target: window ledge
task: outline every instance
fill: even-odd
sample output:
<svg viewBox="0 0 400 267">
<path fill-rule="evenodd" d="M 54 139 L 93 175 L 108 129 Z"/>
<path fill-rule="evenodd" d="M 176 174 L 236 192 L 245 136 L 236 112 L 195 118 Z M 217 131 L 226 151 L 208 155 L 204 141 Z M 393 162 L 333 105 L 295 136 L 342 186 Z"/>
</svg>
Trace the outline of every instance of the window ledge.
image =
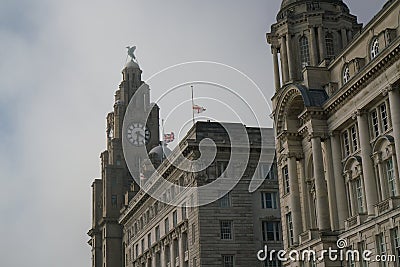
<svg viewBox="0 0 400 267">
<path fill-rule="evenodd" d="M 398 196 L 394 197 L 391 197 L 384 200 L 375 205 L 375 213 L 378 215 L 380 215 L 388 212 L 396 208 L 400 207 L 400 197 Z"/>
</svg>

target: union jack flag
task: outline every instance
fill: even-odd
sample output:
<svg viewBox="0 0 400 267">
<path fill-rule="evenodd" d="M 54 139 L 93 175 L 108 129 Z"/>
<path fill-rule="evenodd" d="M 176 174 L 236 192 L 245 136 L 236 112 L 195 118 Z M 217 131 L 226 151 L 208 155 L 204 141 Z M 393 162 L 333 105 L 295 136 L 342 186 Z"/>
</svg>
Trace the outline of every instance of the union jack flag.
<svg viewBox="0 0 400 267">
<path fill-rule="evenodd" d="M 174 132 L 170 132 L 172 133 L 164 134 L 164 141 L 165 143 L 169 143 L 174 141 Z"/>
</svg>

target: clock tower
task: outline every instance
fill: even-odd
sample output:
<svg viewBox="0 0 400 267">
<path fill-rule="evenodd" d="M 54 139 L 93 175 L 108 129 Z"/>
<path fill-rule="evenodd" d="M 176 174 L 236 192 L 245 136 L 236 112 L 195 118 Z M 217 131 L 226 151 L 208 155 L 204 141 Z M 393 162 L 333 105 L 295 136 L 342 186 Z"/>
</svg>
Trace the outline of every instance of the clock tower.
<svg viewBox="0 0 400 267">
<path fill-rule="evenodd" d="M 112 112 L 107 115 L 107 125 L 106 129 L 107 149 L 101 153 L 101 178 L 94 181 L 92 185 L 93 198 L 92 207 L 92 227 L 87 234 L 92 238 L 88 241 L 92 248 L 92 267 L 116 267 L 122 266 L 123 262 L 124 249 L 122 237 L 122 228 L 118 221 L 120 211 L 139 190 L 139 185 L 135 182 L 140 179 L 140 162 L 147 156 L 143 154 L 159 144 L 159 106 L 150 103 L 150 88 L 141 78 L 142 72 L 130 47 L 129 49 L 131 58 L 122 71 L 123 78 L 115 95 L 115 100 Z M 126 163 L 122 143 L 125 138 L 131 152 L 128 160 L 135 166 L 129 170 Z M 124 124 L 125 115 L 127 118 Z"/>
</svg>

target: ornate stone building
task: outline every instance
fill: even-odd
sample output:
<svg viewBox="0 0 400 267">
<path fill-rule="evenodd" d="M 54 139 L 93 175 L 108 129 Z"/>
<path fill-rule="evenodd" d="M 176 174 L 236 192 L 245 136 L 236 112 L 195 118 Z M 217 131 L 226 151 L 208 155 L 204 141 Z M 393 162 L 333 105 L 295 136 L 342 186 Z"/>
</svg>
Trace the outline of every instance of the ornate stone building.
<svg viewBox="0 0 400 267">
<path fill-rule="evenodd" d="M 247 128 L 240 124 L 228 124 L 233 128 L 237 127 L 246 129 L 245 135 L 250 141 L 250 147 L 244 142 L 235 147 L 231 145 L 229 137 L 221 124 L 210 122 L 197 122 L 178 146 L 188 159 L 195 159 L 199 154 L 199 144 L 208 137 L 215 142 L 217 150 L 216 158 L 205 170 L 196 172 L 185 171 L 175 167 L 177 153 L 159 145 L 158 106 L 150 104 L 149 88 L 141 79 L 141 70 L 136 62 L 130 61 L 122 71 L 123 79 L 115 95 L 114 111 L 108 114 L 106 131 L 107 141 L 107 150 L 101 153 L 101 178 L 93 181 L 92 226 L 88 233 L 91 238 L 89 242 L 92 249 L 92 267 L 144 266 L 148 267 L 195 266 L 240 266 L 259 265 L 256 254 L 266 243 L 271 248 L 282 249 L 280 214 L 278 202 L 278 184 L 275 164 L 271 169 L 271 160 L 275 154 L 273 129 Z M 223 195 L 216 191 L 220 199 L 206 205 L 196 206 L 199 196 L 194 187 L 205 185 L 215 180 L 230 181 L 232 177 L 241 178 L 237 185 L 228 193 Z M 158 188 L 158 183 L 151 184 L 149 179 L 157 175 L 148 169 L 149 164 L 153 164 L 164 179 L 174 185 L 157 195 L 164 197 L 161 201 L 152 197 L 139 187 L 132 177 L 140 177 L 143 186 L 152 185 L 151 189 Z M 229 173 L 222 177 L 229 161 L 232 149 L 242 149 L 241 146 L 250 150 L 249 163 L 237 162 L 245 171 L 244 176 L 238 176 L 233 173 Z M 265 180 L 257 190 L 251 193 L 249 189 L 253 175 L 256 180 Z M 131 157 L 127 163 L 123 149 L 123 142 L 129 142 Z M 125 125 L 124 116 L 132 113 L 132 124 Z M 266 138 L 268 147 L 261 147 L 261 130 Z M 148 159 L 139 148 L 145 145 L 148 152 Z M 171 161 L 164 160 L 170 152 L 171 156 Z M 274 258 L 271 267 L 278 262 Z M 144 118 L 150 112 L 149 119 Z M 238 136 L 239 141 L 245 136 Z"/>
<path fill-rule="evenodd" d="M 122 128 L 125 112 L 130 101 L 137 103 L 133 108 L 135 112 L 134 120 L 141 121 L 146 120 L 145 116 L 146 112 L 151 112 L 147 123 L 147 133 L 145 141 L 148 151 L 159 144 L 159 108 L 150 104 L 149 88 L 141 79 L 141 71 L 137 63 L 133 61 L 129 61 L 122 72 L 123 76 L 123 80 L 115 94 L 115 98 L 114 111 L 107 115 L 107 125 L 106 130 L 107 146 L 107 150 L 101 153 L 101 179 L 95 179 L 92 185 L 92 227 L 88 234 L 91 238 L 89 242 L 92 248 L 92 259 L 93 267 L 115 267 L 123 266 L 124 261 L 122 244 L 123 236 L 122 227 L 118 221 L 120 214 L 120 210 L 127 205 L 130 199 L 139 191 L 139 187 L 134 181 L 126 165 L 122 148 Z M 139 148 L 132 159 L 139 166 L 140 160 L 146 158 Z M 139 167 L 134 174 L 139 176 Z M 134 94 L 139 90 L 139 94 Z"/>
<path fill-rule="evenodd" d="M 268 155 L 274 154 L 272 129 L 261 129 L 269 140 L 269 147 L 261 148 L 260 128 L 246 128 L 250 143 L 250 154 L 248 163 L 236 162 L 232 164 L 244 165 L 245 171 L 237 185 L 228 193 L 219 195 L 220 199 L 205 205 L 197 206 L 200 196 L 196 189 L 217 180 L 232 180 L 236 172 L 225 172 L 233 147 L 227 134 L 221 125 L 228 125 L 212 122 L 197 122 L 179 144 L 179 149 L 175 149 L 158 168 L 158 173 L 171 183 L 168 188 L 160 192 L 161 201 L 151 197 L 142 190 L 132 199 L 121 215 L 120 222 L 124 229 L 125 266 L 155 267 L 186 266 L 240 266 L 244 267 L 261 265 L 257 258 L 257 253 L 265 244 L 274 249 L 282 249 L 280 218 L 278 203 L 278 186 L 274 166 L 270 172 L 268 157 L 260 159 L 260 150 L 265 149 Z M 212 164 L 202 171 L 196 172 L 188 172 L 176 167 L 180 150 L 186 158 L 194 161 L 199 155 L 199 143 L 206 138 L 210 138 L 216 143 L 217 153 Z M 257 191 L 249 194 L 249 186 L 254 174 L 257 178 L 266 179 Z M 150 182 L 152 191 L 156 191 L 160 184 Z M 158 156 L 149 152 L 152 159 Z M 157 174 L 148 179 L 157 179 Z M 260 160 L 260 168 L 255 168 Z M 165 204 L 171 202 L 177 203 L 173 205 Z M 277 262 L 272 262 L 268 263 L 274 266 Z M 238 127 L 231 123 L 230 127 Z M 215 188 L 217 195 L 219 188 Z M 158 157 L 163 158 L 162 153 Z M 177 189 L 178 184 L 181 189 Z"/>
<path fill-rule="evenodd" d="M 374 255 L 397 255 L 396 262 L 330 261 L 327 256 L 317 261 L 286 261 L 284 266 L 398 266 L 400 242 L 399 226 L 400 222 L 400 184 L 399 177 L 400 155 L 400 94 L 399 90 L 400 66 L 400 1 L 388 1 L 384 6 L 366 26 L 362 27 L 343 1 L 339 0 L 308 1 L 304 0 L 283 0 L 276 23 L 271 26 L 271 32 L 267 34 L 267 40 L 272 49 L 276 92 L 272 99 L 274 124 L 276 135 L 276 147 L 284 244 L 286 250 L 294 249 L 301 251 L 312 249 L 318 253 L 329 247 L 336 248 L 337 239 L 345 240 L 347 250 L 371 250 Z"/>
</svg>

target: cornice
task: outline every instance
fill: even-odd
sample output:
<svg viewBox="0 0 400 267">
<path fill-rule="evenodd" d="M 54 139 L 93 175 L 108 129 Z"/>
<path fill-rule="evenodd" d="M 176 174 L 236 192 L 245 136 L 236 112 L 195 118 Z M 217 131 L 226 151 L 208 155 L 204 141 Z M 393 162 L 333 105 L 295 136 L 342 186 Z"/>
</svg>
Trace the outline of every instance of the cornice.
<svg viewBox="0 0 400 267">
<path fill-rule="evenodd" d="M 369 84 L 375 78 L 386 70 L 388 66 L 392 65 L 394 62 L 400 58 L 400 46 L 399 42 L 400 38 L 397 38 L 397 46 L 389 52 L 386 53 L 388 54 L 372 66 L 372 64 L 367 72 L 362 71 L 352 78 L 357 78 L 357 80 L 338 90 L 338 92 L 331 97 L 327 101 L 324 105 L 324 109 L 327 114 L 331 114 L 337 111 L 340 107 L 346 103 L 355 95 Z M 381 52 L 385 54 L 385 51 Z"/>
</svg>

